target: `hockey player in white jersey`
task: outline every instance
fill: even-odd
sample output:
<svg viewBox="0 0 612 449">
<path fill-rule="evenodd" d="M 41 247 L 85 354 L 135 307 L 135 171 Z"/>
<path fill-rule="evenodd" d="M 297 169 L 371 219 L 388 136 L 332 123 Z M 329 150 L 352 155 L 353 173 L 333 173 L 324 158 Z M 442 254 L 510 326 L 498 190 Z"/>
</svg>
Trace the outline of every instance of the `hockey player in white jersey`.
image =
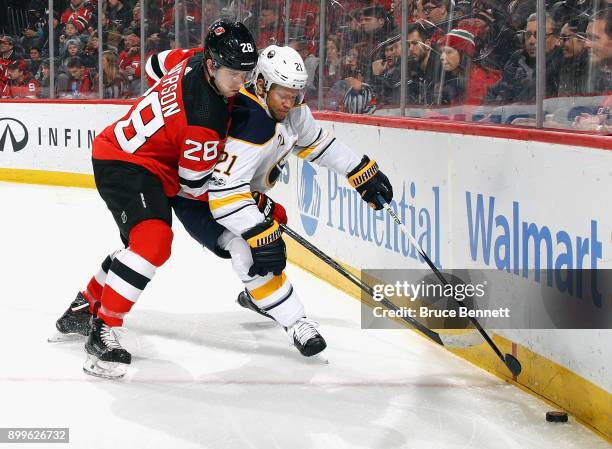
<svg viewBox="0 0 612 449">
<path fill-rule="evenodd" d="M 306 86 L 307 76 L 303 60 L 293 48 L 272 45 L 262 50 L 257 65 L 254 83 L 238 93 L 232 116 L 232 122 L 223 156 L 218 163 L 210 183 L 208 203 L 189 199 L 187 195 L 175 197 L 172 204 L 176 215 L 193 238 L 221 257 L 231 257 L 233 267 L 246 289 L 238 296 L 239 303 L 275 320 L 284 327 L 293 343 L 304 356 L 313 356 L 326 348 L 325 340 L 317 330 L 317 323 L 307 318 L 302 302 L 284 271 L 286 264 L 286 248 L 281 236 L 280 223 L 287 222 L 284 208 L 269 198 L 265 193 L 273 187 L 282 170 L 287 158 L 292 155 L 330 169 L 347 178 L 349 182 L 372 207 L 380 210 L 379 195 L 388 203 L 393 197 L 391 184 L 375 162 L 366 156 L 361 157 L 321 128 L 314 119 L 308 106 L 301 103 L 303 90 Z"/>
</svg>

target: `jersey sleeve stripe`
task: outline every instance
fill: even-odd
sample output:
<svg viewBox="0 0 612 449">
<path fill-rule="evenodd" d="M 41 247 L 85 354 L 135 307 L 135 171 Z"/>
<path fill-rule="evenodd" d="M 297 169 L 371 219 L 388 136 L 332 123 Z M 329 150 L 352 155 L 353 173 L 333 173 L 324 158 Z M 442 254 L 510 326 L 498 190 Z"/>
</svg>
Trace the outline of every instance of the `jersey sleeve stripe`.
<svg viewBox="0 0 612 449">
<path fill-rule="evenodd" d="M 249 203 L 242 206 L 226 214 L 219 216 L 215 217 L 216 220 L 219 221 L 232 215 L 250 206 L 255 206 L 257 205 L 253 202 L 254 203 Z"/>
<path fill-rule="evenodd" d="M 317 136 L 310 144 L 305 146 L 306 147 L 316 147 L 318 141 L 319 142 L 320 142 L 322 134 L 324 132 L 322 128 L 321 128 Z"/>
<path fill-rule="evenodd" d="M 201 171 L 191 170 L 182 166 L 178 166 L 178 174 L 181 178 L 192 181 L 196 181 L 208 175 L 211 175 L 214 169 L 212 166 L 209 170 Z"/>
<path fill-rule="evenodd" d="M 159 63 L 159 58 L 157 54 L 151 56 L 150 60 L 151 66 L 151 68 L 153 72 L 158 78 L 162 78 L 164 75 Z"/>
<path fill-rule="evenodd" d="M 225 188 L 217 189 L 209 189 L 210 192 L 221 192 L 235 190 L 242 187 L 251 185 L 248 183 L 245 183 L 234 186 Z"/>
<path fill-rule="evenodd" d="M 314 162 L 322 156 L 325 152 L 332 144 L 336 139 L 334 138 L 319 152 L 320 153 L 311 160 L 308 162 Z"/>
<path fill-rule="evenodd" d="M 316 147 L 317 146 L 311 146 L 301 150 L 297 155 L 299 158 L 304 159 L 309 156 Z"/>
<path fill-rule="evenodd" d="M 209 199 L 209 204 L 211 211 L 224 207 L 237 202 L 246 200 L 250 200 L 254 202 L 251 192 L 247 192 L 239 193 L 216 199 Z"/>
<path fill-rule="evenodd" d="M 192 180 L 186 179 L 180 176 L 179 177 L 179 181 L 181 185 L 187 187 L 191 189 L 199 189 L 206 185 L 212 174 L 213 173 L 209 173 L 201 178 L 202 179 Z"/>
</svg>

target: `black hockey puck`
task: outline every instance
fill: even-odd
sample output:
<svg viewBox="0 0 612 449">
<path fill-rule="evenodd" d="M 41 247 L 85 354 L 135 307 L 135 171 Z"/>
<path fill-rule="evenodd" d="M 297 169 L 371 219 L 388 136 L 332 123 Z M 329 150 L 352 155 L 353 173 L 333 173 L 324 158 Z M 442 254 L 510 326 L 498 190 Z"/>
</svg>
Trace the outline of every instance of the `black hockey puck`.
<svg viewBox="0 0 612 449">
<path fill-rule="evenodd" d="M 552 411 L 550 411 L 546 413 L 546 421 L 551 422 L 567 422 L 568 420 L 568 416 L 566 412 Z"/>
</svg>

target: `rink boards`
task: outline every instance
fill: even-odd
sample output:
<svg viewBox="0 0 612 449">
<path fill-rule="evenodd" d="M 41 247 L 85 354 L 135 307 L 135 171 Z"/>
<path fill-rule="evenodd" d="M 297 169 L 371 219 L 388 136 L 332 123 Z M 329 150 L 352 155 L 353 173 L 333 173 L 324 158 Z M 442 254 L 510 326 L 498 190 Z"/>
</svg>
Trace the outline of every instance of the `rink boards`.
<svg viewBox="0 0 612 449">
<path fill-rule="evenodd" d="M 470 267 L 498 269 L 507 266 L 518 271 L 535 265 L 546 266 L 548 256 L 554 261 L 571 260 L 572 268 L 612 268 L 611 249 L 612 214 L 607 206 L 612 185 L 611 138 L 439 122 L 318 114 L 325 128 L 351 147 L 376 159 L 394 184 L 394 207 L 438 266 L 443 268 Z M 287 209 L 291 226 L 334 257 L 358 271 L 365 268 L 422 268 L 414 251 L 382 212 L 376 213 L 364 206 L 346 182 L 331 172 L 296 159 L 289 159 L 272 196 L 280 202 L 295 205 Z M 43 103 L 15 102 L 1 103 L 0 124 L 0 179 L 21 182 L 94 187 L 91 172 L 91 144 L 95 135 L 129 108 L 129 103 Z M 612 349 L 609 345 L 611 330 L 500 330 L 495 338 L 504 351 L 516 353 L 523 363 L 525 372 L 514 383 L 545 397 L 611 438 Z M 291 243 L 291 260 L 358 297 L 337 275 Z M 503 378 L 508 375 L 484 345 L 454 352 Z M 500 262 L 499 244 L 511 249 Z M 602 305 L 602 313 L 610 313 L 609 297 Z M 540 252 L 536 248 L 534 236 L 539 237 Z M 576 255 L 583 250 L 580 262 Z"/>
</svg>

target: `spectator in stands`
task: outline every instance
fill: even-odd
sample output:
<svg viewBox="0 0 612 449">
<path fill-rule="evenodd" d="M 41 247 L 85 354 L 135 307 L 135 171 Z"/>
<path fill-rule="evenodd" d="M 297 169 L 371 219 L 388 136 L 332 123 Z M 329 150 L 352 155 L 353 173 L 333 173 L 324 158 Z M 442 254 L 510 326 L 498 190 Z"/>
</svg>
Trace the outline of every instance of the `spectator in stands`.
<svg viewBox="0 0 612 449">
<path fill-rule="evenodd" d="M 563 54 L 563 59 L 560 71 L 559 84 L 559 95 L 565 96 L 587 93 L 588 61 L 588 52 L 585 47 L 586 39 L 585 31 L 588 24 L 588 20 L 579 15 L 563 25 L 560 34 L 560 41 Z"/>
<path fill-rule="evenodd" d="M 535 65 L 536 61 L 537 23 L 537 14 L 532 14 L 528 19 L 524 35 L 524 49 L 516 51 L 505 65 L 502 74 L 502 79 L 491 88 L 486 102 L 493 103 L 531 102 L 535 99 L 536 83 Z M 558 92 L 560 68 L 562 61 L 562 51 L 558 44 L 559 31 L 550 16 L 546 14 L 546 37 L 545 41 L 546 63 L 546 97 L 552 97 L 557 96 Z"/>
<path fill-rule="evenodd" d="M 67 89 L 67 85 L 63 84 L 68 82 L 68 62 L 72 57 L 76 57 L 81 55 L 81 41 L 78 39 L 69 39 L 65 44 L 65 50 L 57 62 L 56 68 L 57 72 L 57 80 L 62 90 Z"/>
<path fill-rule="evenodd" d="M 422 21 L 427 21 L 428 23 L 432 23 L 427 19 L 423 10 L 423 0 L 413 0 L 408 3 L 408 12 L 409 22 L 413 22 L 411 23 Z"/>
<path fill-rule="evenodd" d="M 312 89 L 313 87 L 315 73 L 319 62 L 319 58 L 312 54 L 309 50 L 309 46 L 307 41 L 302 38 L 290 40 L 289 46 L 295 49 L 299 53 L 302 58 L 304 62 L 306 71 L 308 75 L 307 85 L 307 89 Z"/>
<path fill-rule="evenodd" d="M 591 82 L 593 91 L 597 93 L 607 93 L 612 90 L 612 7 L 598 12 L 588 24 L 586 32 L 586 46 L 588 50 L 593 72 Z"/>
<path fill-rule="evenodd" d="M 474 34 L 476 46 L 476 55 L 475 59 L 479 60 L 482 65 L 493 68 L 497 70 L 501 70 L 516 48 L 513 44 L 516 35 L 510 26 L 510 17 L 503 3 L 496 0 L 474 0 L 473 7 L 474 13 L 473 22 L 469 28 Z M 456 27 L 465 29 L 461 22 Z"/>
<path fill-rule="evenodd" d="M 23 49 L 26 53 L 29 53 L 30 48 L 40 46 L 43 35 L 42 29 L 40 33 L 35 30 L 34 25 L 28 25 L 22 32 L 22 36 L 20 39 L 20 44 Z"/>
<path fill-rule="evenodd" d="M 371 114 L 375 112 L 376 108 L 376 97 L 373 89 L 367 84 L 363 82 L 363 75 L 358 69 L 356 72 L 348 74 L 346 81 L 349 87 L 344 96 L 342 108 L 344 112 L 356 114 Z"/>
<path fill-rule="evenodd" d="M 362 73 L 364 72 L 366 62 L 364 62 L 364 58 L 360 50 L 359 45 L 354 45 L 348 49 L 345 56 L 343 64 L 343 73 L 346 74 L 355 73 L 358 71 Z"/>
<path fill-rule="evenodd" d="M 432 41 L 432 36 L 436 28 L 421 21 L 408 25 L 407 33 L 408 41 L 408 72 L 407 103 L 423 105 L 428 104 L 432 104 L 433 98 L 433 87 L 440 76 L 441 68 L 435 45 Z"/>
<path fill-rule="evenodd" d="M 86 0 L 70 0 L 70 5 L 64 12 L 61 17 L 61 24 L 66 25 L 73 22 L 77 30 L 80 33 L 84 32 L 88 27 L 93 14 L 94 8 L 90 2 Z"/>
<path fill-rule="evenodd" d="M 33 99 L 38 98 L 40 89 L 39 84 L 30 74 L 27 70 L 27 63 L 23 60 L 12 62 L 8 67 L 8 80 L 1 93 L 1 98 L 28 98 Z"/>
<path fill-rule="evenodd" d="M 400 69 L 401 44 L 398 40 L 390 43 L 384 47 L 384 58 L 372 61 L 372 86 L 376 91 L 379 104 L 398 105 L 400 98 L 401 72 Z"/>
<path fill-rule="evenodd" d="M 282 21 L 279 19 L 280 15 L 278 10 L 274 7 L 272 3 L 263 3 L 259 13 L 259 28 L 256 43 L 258 48 L 264 48 L 271 44 L 283 45 L 284 39 L 284 31 Z"/>
<path fill-rule="evenodd" d="M 593 3 L 589 1 L 577 0 L 561 0 L 563 1 L 558 1 L 552 5 L 548 11 L 556 23 L 564 24 L 573 19 L 587 18 L 590 14 L 590 10 L 593 5 Z M 548 1 L 546 5 L 550 4 Z"/>
<path fill-rule="evenodd" d="M 117 63 L 117 57 L 115 53 L 107 50 L 103 52 L 102 56 L 103 92 L 103 98 L 107 99 L 110 98 L 122 98 L 127 86 L 126 80 L 122 74 Z M 93 84 L 97 85 L 97 78 Z"/>
<path fill-rule="evenodd" d="M 360 20 L 360 24 L 362 35 L 360 42 L 363 46 L 362 50 L 365 54 L 369 55 L 380 43 L 397 34 L 394 24 L 392 23 L 383 7 L 376 4 L 363 9 Z"/>
<path fill-rule="evenodd" d="M 340 49 L 338 40 L 332 36 L 328 36 L 326 44 L 325 59 L 323 71 L 324 81 L 323 83 L 324 89 L 329 89 L 338 81 L 344 79 L 342 72 L 342 60 L 340 56 Z M 315 89 L 317 89 L 319 84 L 319 70 L 317 66 L 315 69 L 313 84 Z"/>
<path fill-rule="evenodd" d="M 109 49 L 118 53 L 119 52 L 119 48 L 123 40 L 123 36 L 119 32 L 115 31 L 110 31 L 107 33 L 107 37 L 104 43 L 105 48 Z"/>
<path fill-rule="evenodd" d="M 87 44 L 83 51 L 81 55 L 80 55 L 83 63 L 87 68 L 92 69 L 96 69 L 98 66 L 98 59 L 99 43 L 97 34 L 91 34 L 88 39 Z"/>
<path fill-rule="evenodd" d="M 425 20 L 439 26 L 444 23 L 449 19 L 449 0 L 423 0 L 423 13 Z"/>
<path fill-rule="evenodd" d="M 499 71 L 486 69 L 473 61 L 476 48 L 474 41 L 473 34 L 466 30 L 460 29 L 454 29 L 438 41 L 438 47 L 440 51 L 440 58 L 443 72 L 441 81 L 436 89 L 437 104 L 454 105 L 462 104 L 469 105 L 480 105 L 485 98 L 488 88 L 500 79 Z"/>
<path fill-rule="evenodd" d="M 62 43 L 60 39 L 63 33 L 63 27 L 60 23 L 60 16 L 58 12 L 53 12 L 53 38 L 55 51 L 57 52 Z M 41 42 L 40 48 L 45 49 L 44 54 L 46 56 L 48 56 L 49 41 L 49 28 L 48 23 L 43 29 L 44 36 Z"/>
<path fill-rule="evenodd" d="M 21 59 L 21 55 L 15 51 L 14 47 L 15 41 L 11 36 L 5 35 L 0 37 L 0 92 L 2 88 L 3 89 L 8 80 L 8 66 L 19 59 Z"/>
<path fill-rule="evenodd" d="M 515 0 L 510 3 L 508 7 L 510 14 L 510 24 L 513 30 L 517 32 L 524 30 L 526 26 L 528 17 L 536 12 L 536 0 Z"/>
<path fill-rule="evenodd" d="M 118 63 L 122 75 L 129 83 L 128 91 L 130 96 L 137 96 L 140 92 L 140 72 L 141 68 L 140 53 L 140 30 L 129 28 L 124 35 L 124 50 L 119 54 Z"/>
<path fill-rule="evenodd" d="M 64 55 L 67 51 L 67 42 L 71 40 L 79 40 L 82 45 L 83 41 L 81 35 L 78 33 L 76 25 L 71 22 L 65 25 L 63 34 L 59 36 L 60 47 L 59 48 L 59 55 Z"/>
<path fill-rule="evenodd" d="M 68 61 L 67 65 L 69 77 L 68 76 L 67 88 L 59 90 L 59 96 L 66 98 L 91 98 L 95 96 L 93 89 L 94 87 L 89 70 L 85 67 L 79 57 L 71 57 Z"/>
<path fill-rule="evenodd" d="M 37 72 L 34 78 L 39 82 L 40 88 L 40 98 L 50 98 L 49 89 L 50 91 L 50 66 L 49 59 L 44 59 L 41 63 Z"/>
<path fill-rule="evenodd" d="M 37 47 L 31 47 L 29 51 L 29 64 L 28 71 L 33 74 L 36 74 L 42 61 L 42 55 L 40 49 Z"/>
<path fill-rule="evenodd" d="M 106 13 L 108 20 L 116 25 L 118 30 L 122 30 L 129 26 L 133 19 L 132 11 L 129 6 L 125 5 L 125 0 L 108 0 L 107 8 Z"/>
<path fill-rule="evenodd" d="M 466 18 L 472 15 L 472 0 L 458 0 L 455 5 L 453 16 L 458 20 L 462 20 L 460 19 Z"/>
</svg>

